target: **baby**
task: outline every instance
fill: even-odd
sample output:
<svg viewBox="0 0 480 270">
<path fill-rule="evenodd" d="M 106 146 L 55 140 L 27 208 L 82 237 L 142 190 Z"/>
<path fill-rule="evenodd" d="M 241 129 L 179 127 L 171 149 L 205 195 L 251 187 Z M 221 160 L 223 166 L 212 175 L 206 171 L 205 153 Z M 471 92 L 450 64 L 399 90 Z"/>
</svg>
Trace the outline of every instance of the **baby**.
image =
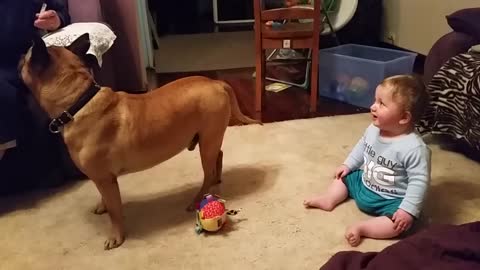
<svg viewBox="0 0 480 270">
<path fill-rule="evenodd" d="M 345 237 L 351 246 L 359 245 L 362 237 L 381 239 L 393 238 L 410 228 L 415 219 L 419 217 L 430 181 L 430 150 L 419 135 L 415 131 L 415 124 L 421 117 L 428 101 L 428 95 L 422 82 L 409 75 L 400 75 L 387 78 L 376 88 L 375 100 L 371 108 L 372 124 L 370 124 L 343 164 L 336 169 L 333 181 L 324 194 L 308 199 L 304 201 L 305 207 L 319 208 L 329 212 L 349 197 L 354 199 L 359 209 L 375 217 L 354 224 L 346 230 Z"/>
</svg>

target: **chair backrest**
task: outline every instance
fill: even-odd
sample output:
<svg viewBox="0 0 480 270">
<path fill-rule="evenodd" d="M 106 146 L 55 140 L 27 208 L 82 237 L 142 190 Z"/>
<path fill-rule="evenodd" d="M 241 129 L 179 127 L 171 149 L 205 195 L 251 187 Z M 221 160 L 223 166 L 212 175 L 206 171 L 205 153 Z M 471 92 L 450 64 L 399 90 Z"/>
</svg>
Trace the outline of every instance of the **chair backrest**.
<svg viewBox="0 0 480 270">
<path fill-rule="evenodd" d="M 313 1 L 313 9 L 309 6 L 298 6 L 287 8 L 279 8 L 267 10 L 263 10 L 263 5 L 262 0 L 254 0 L 254 10 L 255 24 L 257 24 L 257 19 L 260 24 L 267 21 L 277 20 L 308 19 L 313 19 L 315 23 L 320 23 L 320 14 L 322 0 Z"/>
</svg>

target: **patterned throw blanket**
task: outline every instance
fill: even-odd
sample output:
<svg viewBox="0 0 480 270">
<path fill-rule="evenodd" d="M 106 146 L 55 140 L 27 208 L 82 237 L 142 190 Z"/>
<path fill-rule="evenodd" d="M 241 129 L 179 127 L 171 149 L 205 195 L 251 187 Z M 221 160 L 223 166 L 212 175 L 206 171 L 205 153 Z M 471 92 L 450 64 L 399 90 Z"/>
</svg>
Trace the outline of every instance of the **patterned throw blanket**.
<svg viewBox="0 0 480 270">
<path fill-rule="evenodd" d="M 418 128 L 421 133 L 425 133 L 430 132 L 434 134 L 446 135 L 466 143 L 476 151 L 480 151 L 480 54 L 472 52 L 457 55 L 445 63 L 433 78 L 427 87 L 430 94 L 431 101 L 423 120 L 419 124 Z"/>
</svg>

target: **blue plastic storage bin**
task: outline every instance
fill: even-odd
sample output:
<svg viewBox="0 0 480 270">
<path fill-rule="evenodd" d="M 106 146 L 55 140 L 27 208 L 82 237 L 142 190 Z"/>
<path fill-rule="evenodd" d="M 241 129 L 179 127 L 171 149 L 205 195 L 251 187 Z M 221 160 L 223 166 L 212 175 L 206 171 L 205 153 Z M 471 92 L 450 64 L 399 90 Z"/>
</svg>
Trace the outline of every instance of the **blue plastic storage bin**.
<svg viewBox="0 0 480 270">
<path fill-rule="evenodd" d="M 393 75 L 404 74 L 412 74 L 414 62 L 417 54 L 398 50 L 380 48 L 354 44 L 346 44 L 335 47 L 320 50 L 319 55 L 319 95 L 331 98 L 361 107 L 369 108 L 373 102 L 377 85 L 385 78 Z"/>
</svg>

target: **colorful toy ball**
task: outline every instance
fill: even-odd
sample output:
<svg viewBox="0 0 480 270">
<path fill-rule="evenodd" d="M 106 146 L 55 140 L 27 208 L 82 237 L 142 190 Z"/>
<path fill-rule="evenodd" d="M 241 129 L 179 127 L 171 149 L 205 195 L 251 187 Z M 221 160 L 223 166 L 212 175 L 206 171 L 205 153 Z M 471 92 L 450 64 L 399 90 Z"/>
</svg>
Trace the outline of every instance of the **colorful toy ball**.
<svg viewBox="0 0 480 270">
<path fill-rule="evenodd" d="M 227 212 L 225 206 L 225 201 L 218 196 L 214 195 L 206 194 L 200 204 L 196 212 L 197 220 L 195 231 L 200 234 L 203 230 L 211 232 L 215 232 L 221 229 L 225 223 L 227 219 Z"/>
</svg>

